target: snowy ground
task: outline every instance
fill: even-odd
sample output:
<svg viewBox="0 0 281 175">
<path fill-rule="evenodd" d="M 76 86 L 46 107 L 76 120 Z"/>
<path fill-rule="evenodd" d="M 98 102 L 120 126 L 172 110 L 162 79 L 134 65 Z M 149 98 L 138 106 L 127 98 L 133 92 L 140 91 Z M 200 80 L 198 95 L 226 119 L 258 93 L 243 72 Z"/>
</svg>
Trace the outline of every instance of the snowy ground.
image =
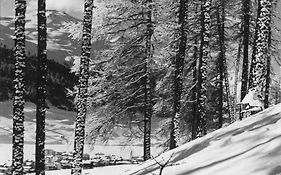
<svg viewBox="0 0 281 175">
<path fill-rule="evenodd" d="M 168 161 L 168 166 L 165 167 L 163 171 L 163 175 L 235 175 L 281 175 L 281 104 L 280 104 L 263 111 L 242 121 L 238 121 L 227 127 L 216 131 L 207 135 L 206 136 L 183 145 L 171 151 L 164 153 L 153 160 L 148 161 L 141 165 L 134 168 L 125 174 L 128 175 L 159 175 L 159 167 Z"/>
<path fill-rule="evenodd" d="M 135 167 L 137 165 L 120 165 L 116 166 L 113 166 L 99 167 L 92 169 L 83 170 L 82 173 L 84 175 L 118 175 L 122 175 L 131 168 Z M 50 171 L 46 171 L 46 175 L 62 175 L 71 174 L 70 169 L 66 169 L 68 170 L 62 170 Z M 34 173 L 30 174 L 28 175 L 34 175 Z"/>
<path fill-rule="evenodd" d="M 46 143 L 53 144 L 64 143 L 68 143 L 74 132 L 74 127 L 75 113 L 73 112 L 65 111 L 52 106 L 47 110 L 46 115 Z M 12 106 L 12 101 L 7 101 L 3 102 L 0 102 L 0 144 L 7 143 L 12 143 L 12 130 L 13 125 L 12 112 L 13 107 Z M 35 130 L 36 126 L 35 122 L 36 108 L 35 104 L 27 102 L 24 109 L 25 121 L 24 123 L 25 129 L 24 133 L 25 135 L 24 141 L 30 143 L 35 143 Z"/>
</svg>

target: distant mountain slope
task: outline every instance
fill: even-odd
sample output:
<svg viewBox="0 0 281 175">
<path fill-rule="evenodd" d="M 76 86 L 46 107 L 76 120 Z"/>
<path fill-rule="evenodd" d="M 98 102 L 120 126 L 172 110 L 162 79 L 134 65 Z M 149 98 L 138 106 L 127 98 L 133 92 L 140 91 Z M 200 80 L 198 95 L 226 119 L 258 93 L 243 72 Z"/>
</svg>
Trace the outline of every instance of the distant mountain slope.
<svg viewBox="0 0 281 175">
<path fill-rule="evenodd" d="M 281 103 L 263 111 L 242 121 L 238 121 L 227 127 L 220 129 L 205 136 L 185 144 L 175 149 L 162 154 L 153 160 L 150 160 L 124 174 L 128 175 L 150 175 L 159 174 L 160 164 L 162 165 L 168 161 L 168 165 L 165 167 L 162 175 L 245 175 L 281 175 Z"/>
<path fill-rule="evenodd" d="M 63 143 L 67 143 L 73 139 L 74 127 L 75 116 L 75 112 L 72 112 L 59 109 L 53 106 L 50 106 L 46 113 L 46 143 L 58 144 Z M 0 144 L 7 143 L 12 143 L 12 126 L 13 122 L 12 115 L 12 101 L 6 101 L 4 102 L 0 102 Z M 26 102 L 24 110 L 25 118 L 25 132 L 24 130 L 25 137 L 24 139 L 26 143 L 35 143 L 35 125 L 36 105 L 30 102 Z"/>
<path fill-rule="evenodd" d="M 71 110 L 73 109 L 73 100 L 67 97 L 67 92 L 65 88 L 72 89 L 76 83 L 78 78 L 73 74 L 69 72 L 70 70 L 64 66 L 49 59 L 47 62 L 48 69 L 47 82 L 47 100 L 54 106 L 60 107 L 64 109 Z M 0 101 L 12 99 L 13 95 L 13 86 L 14 68 L 14 64 L 15 60 L 13 51 L 10 49 L 0 47 L 0 86 L 1 84 L 0 93 Z M 25 97 L 27 101 L 36 102 L 36 86 L 37 72 L 36 74 L 37 58 L 34 56 L 29 56 L 26 58 L 25 91 L 26 95 Z"/>
<path fill-rule="evenodd" d="M 68 32 L 64 27 L 64 23 L 69 22 L 77 23 L 82 21 L 75 18 L 67 14 L 67 13 L 54 10 L 47 10 L 46 17 L 47 15 L 47 57 L 60 63 L 65 63 L 65 57 L 70 56 L 77 55 L 81 55 L 81 47 L 79 42 L 71 39 Z M 26 48 L 28 52 L 32 55 L 37 55 L 37 12 L 26 13 Z M 0 42 L 6 45 L 10 48 L 13 48 L 14 44 L 13 37 L 14 39 L 14 17 L 0 17 Z M 102 48 L 103 42 L 98 42 L 93 45 L 92 50 L 98 49 Z"/>
</svg>

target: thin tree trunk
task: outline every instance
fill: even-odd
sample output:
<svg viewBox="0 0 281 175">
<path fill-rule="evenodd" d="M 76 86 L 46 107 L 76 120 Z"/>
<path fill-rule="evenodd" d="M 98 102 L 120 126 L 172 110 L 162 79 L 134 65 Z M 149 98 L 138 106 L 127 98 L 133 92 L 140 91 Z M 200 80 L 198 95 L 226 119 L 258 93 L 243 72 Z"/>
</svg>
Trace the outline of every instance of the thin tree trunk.
<svg viewBox="0 0 281 175">
<path fill-rule="evenodd" d="M 196 102 L 196 96 L 197 88 L 196 90 L 197 84 L 197 71 L 198 49 L 198 42 L 196 37 L 195 39 L 193 49 L 193 73 L 192 71 L 193 77 L 192 81 L 193 85 L 193 89 L 192 87 L 191 92 L 192 110 L 192 131 L 191 138 L 192 140 L 196 139 L 197 122 L 198 118 L 198 112 Z"/>
<path fill-rule="evenodd" d="M 179 2 L 178 13 L 178 21 L 179 29 L 177 29 L 176 34 L 176 38 L 180 37 L 179 38 L 179 41 L 176 41 L 176 55 L 173 59 L 172 57 L 173 75 L 173 84 L 172 88 L 173 94 L 173 106 L 172 121 L 171 125 L 170 142 L 170 149 L 175 149 L 178 145 L 180 134 L 180 130 L 179 125 L 180 121 L 181 99 L 183 84 L 183 71 L 185 55 L 186 46 L 187 34 L 186 30 L 187 18 L 187 1 L 185 0 L 180 0 Z"/>
<path fill-rule="evenodd" d="M 145 161 L 151 158 L 151 154 L 150 150 L 151 144 L 151 127 L 152 107 L 152 95 L 150 81 L 150 74 L 149 63 L 153 56 L 152 45 L 151 39 L 153 34 L 152 14 L 152 0 L 147 0 L 146 4 L 148 9 L 147 16 L 147 28 L 146 45 L 146 49 L 145 68 L 145 74 L 146 72 L 145 81 L 145 88 L 144 86 L 145 94 L 145 100 L 145 107 L 144 126 L 144 159 Z"/>
<path fill-rule="evenodd" d="M 196 133 L 196 137 L 201 137 L 205 135 L 206 135 L 207 131 L 206 124 L 206 103 L 207 99 L 206 94 L 207 72 L 207 62 L 209 58 L 210 48 L 209 49 L 210 31 L 210 16 L 211 0 L 204 0 L 202 1 L 201 12 L 201 38 L 199 54 L 198 69 L 198 73 L 197 94 L 197 100 L 198 116 Z"/>
<path fill-rule="evenodd" d="M 270 29 L 268 44 L 269 44 L 268 48 L 269 46 L 268 50 L 266 70 L 266 79 L 265 92 L 264 107 L 267 108 L 269 107 L 269 95 L 270 83 L 270 79 L 271 63 L 271 56 L 270 52 L 271 42 L 271 26 L 270 28 L 269 31 Z"/>
<path fill-rule="evenodd" d="M 240 62 L 241 57 L 242 43 L 242 39 L 240 39 L 238 45 L 239 43 L 238 48 L 238 52 L 237 57 L 235 63 L 235 72 L 234 87 L 233 93 L 234 99 L 234 120 L 236 120 L 236 116 L 237 102 L 238 101 L 237 92 L 239 78 Z M 240 112 L 239 114 L 239 118 L 241 118 L 240 116 Z"/>
<path fill-rule="evenodd" d="M 242 76 L 241 95 L 241 102 L 247 93 L 248 87 L 248 69 L 249 60 L 248 56 L 249 48 L 249 43 L 250 25 L 250 0 L 243 0 L 243 8 L 242 6 L 243 14 L 243 59 Z"/>
<path fill-rule="evenodd" d="M 13 110 L 13 143 L 12 166 L 12 175 L 23 175 L 23 161 L 24 129 L 24 112 L 23 114 L 25 100 L 24 97 L 24 77 L 25 61 L 26 57 L 25 52 L 25 23 L 26 1 L 24 0 L 16 0 L 15 3 L 15 50 L 14 55 L 16 60 L 15 67 L 14 91 Z"/>
<path fill-rule="evenodd" d="M 232 117 L 233 119 L 235 115 L 234 106 L 234 102 L 230 100 L 230 95 L 231 97 L 230 93 L 229 78 L 226 60 L 225 58 L 224 63 L 224 76 L 225 88 L 226 94 L 227 106 L 229 118 L 229 123 L 231 123 L 232 119 Z"/>
<path fill-rule="evenodd" d="M 35 161 L 36 167 L 36 175 L 44 175 L 45 173 L 45 123 L 46 101 L 46 89 L 47 63 L 46 65 L 47 57 L 47 50 L 46 45 L 47 47 L 46 38 L 47 34 L 46 27 L 46 4 L 45 0 L 38 0 L 38 60 L 37 71 L 38 75 L 37 80 L 37 99 L 36 122 L 36 159 L 35 157 L 36 163 Z"/>
<path fill-rule="evenodd" d="M 82 44 L 82 49 L 80 65 L 80 70 L 79 85 L 78 92 L 77 111 L 77 115 L 75 125 L 75 129 L 74 152 L 73 156 L 74 160 L 74 164 L 71 171 L 71 174 L 78 175 L 82 174 L 82 163 L 84 144 L 85 123 L 87 111 L 88 86 L 89 72 L 89 65 L 91 50 L 91 36 L 92 20 L 93 0 L 85 0 L 84 11 L 83 29 Z"/>
<path fill-rule="evenodd" d="M 223 104 L 224 98 L 223 100 L 224 89 L 223 84 L 225 72 L 224 68 L 226 67 L 224 66 L 225 60 L 225 41 L 224 22 L 225 18 L 224 15 L 225 15 L 224 11 L 225 9 L 224 0 L 220 0 L 217 9 L 217 20 L 219 39 L 219 44 L 220 50 L 218 62 L 219 76 L 219 97 L 218 113 L 219 111 L 218 118 L 218 128 L 221 128 L 223 124 Z"/>
</svg>

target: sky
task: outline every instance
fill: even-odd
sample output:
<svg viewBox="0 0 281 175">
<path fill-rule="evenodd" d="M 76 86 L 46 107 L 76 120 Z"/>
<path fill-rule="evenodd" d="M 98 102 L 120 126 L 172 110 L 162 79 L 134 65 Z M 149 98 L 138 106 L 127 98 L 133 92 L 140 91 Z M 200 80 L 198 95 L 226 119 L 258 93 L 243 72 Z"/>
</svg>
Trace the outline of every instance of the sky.
<svg viewBox="0 0 281 175">
<path fill-rule="evenodd" d="M 46 1 L 47 5 L 47 9 L 52 10 L 56 9 L 54 10 L 64 11 L 73 16 L 82 19 L 83 9 L 84 0 L 48 0 Z M 16 1 L 10 0 L 0 0 L 0 16 L 13 16 L 14 14 L 14 2 Z M 27 11 L 32 11 L 37 10 L 37 0 L 27 0 Z"/>
</svg>

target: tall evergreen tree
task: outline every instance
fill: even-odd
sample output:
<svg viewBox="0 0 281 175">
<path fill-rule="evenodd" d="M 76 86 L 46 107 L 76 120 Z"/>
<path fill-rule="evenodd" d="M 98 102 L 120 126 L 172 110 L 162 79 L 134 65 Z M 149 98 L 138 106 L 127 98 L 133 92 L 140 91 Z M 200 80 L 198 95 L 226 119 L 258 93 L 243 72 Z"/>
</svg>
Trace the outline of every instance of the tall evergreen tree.
<svg viewBox="0 0 281 175">
<path fill-rule="evenodd" d="M 12 166 L 12 175 L 23 175 L 23 161 L 24 129 L 24 112 L 23 114 L 25 100 L 24 97 L 24 80 L 25 58 L 26 58 L 25 51 L 25 23 L 26 1 L 24 0 L 15 0 L 15 48 L 14 53 L 16 61 L 15 64 L 15 70 L 14 89 L 13 112 L 13 143 Z"/>
<path fill-rule="evenodd" d="M 36 121 L 36 164 L 35 162 L 36 168 L 36 175 L 44 175 L 45 173 L 45 122 L 46 102 L 46 89 L 47 79 L 46 81 L 47 73 L 47 47 L 46 49 L 47 44 L 46 40 L 47 35 L 46 20 L 46 1 L 44 0 L 38 0 L 38 51 L 37 80 L 37 98 Z"/>
<path fill-rule="evenodd" d="M 92 20 L 93 0 L 85 0 L 84 9 L 83 31 L 82 42 L 82 50 L 80 64 L 79 77 L 78 98 L 76 108 L 77 106 L 77 115 L 75 125 L 74 153 L 73 156 L 74 160 L 74 164 L 71 171 L 71 174 L 78 175 L 82 173 L 82 163 L 84 144 L 85 123 L 87 110 L 88 87 L 89 71 L 89 65 L 91 49 L 91 36 Z"/>
<path fill-rule="evenodd" d="M 151 134 L 151 127 L 152 107 L 152 96 L 150 80 L 151 77 L 150 72 L 149 63 L 152 58 L 153 54 L 152 47 L 152 41 L 151 41 L 153 33 L 152 14 L 152 0 L 147 0 L 146 3 L 147 13 L 146 17 L 147 22 L 146 27 L 147 25 L 146 34 L 146 49 L 145 64 L 144 73 L 145 71 L 144 96 L 145 107 L 144 118 L 144 160 L 148 160 L 151 156 L 150 152 Z"/>
<path fill-rule="evenodd" d="M 259 5 L 258 9 L 261 11 L 258 14 L 256 27 L 257 33 L 256 37 L 255 46 L 254 46 L 256 50 L 254 55 L 253 56 L 252 60 L 253 68 L 252 80 L 251 80 L 253 84 L 252 87 L 255 87 L 259 93 L 261 93 L 263 100 L 264 100 L 265 87 L 266 83 L 266 68 L 268 56 L 269 44 L 270 29 L 271 17 L 272 4 L 271 0 L 259 0 Z"/>
<path fill-rule="evenodd" d="M 207 132 L 206 123 L 206 101 L 207 99 L 206 94 L 207 72 L 207 62 L 209 58 L 210 50 L 209 46 L 210 36 L 210 16 L 211 0 L 202 0 L 201 9 L 201 19 L 200 26 L 201 24 L 200 43 L 199 53 L 198 68 L 198 73 L 197 94 L 197 108 L 198 112 L 197 116 L 196 137 L 200 137 L 204 136 Z"/>
<path fill-rule="evenodd" d="M 180 135 L 179 125 L 180 121 L 181 99 L 183 86 L 183 72 L 185 56 L 187 37 L 187 3 L 188 5 L 187 0 L 180 0 L 178 3 L 178 17 L 177 15 L 178 24 L 179 28 L 176 29 L 175 34 L 175 38 L 176 40 L 174 44 L 174 47 L 176 54 L 172 59 L 173 75 L 173 84 L 172 88 L 173 94 L 173 106 L 172 121 L 171 125 L 170 142 L 170 149 L 173 149 L 178 146 L 179 139 Z"/>
<path fill-rule="evenodd" d="M 249 51 L 249 45 L 250 27 L 250 6 L 251 0 L 243 0 L 242 10 L 243 12 L 243 51 L 243 61 L 242 72 L 242 76 L 241 95 L 241 102 L 247 93 L 248 85 L 248 69 L 249 59 L 248 55 Z"/>
</svg>

